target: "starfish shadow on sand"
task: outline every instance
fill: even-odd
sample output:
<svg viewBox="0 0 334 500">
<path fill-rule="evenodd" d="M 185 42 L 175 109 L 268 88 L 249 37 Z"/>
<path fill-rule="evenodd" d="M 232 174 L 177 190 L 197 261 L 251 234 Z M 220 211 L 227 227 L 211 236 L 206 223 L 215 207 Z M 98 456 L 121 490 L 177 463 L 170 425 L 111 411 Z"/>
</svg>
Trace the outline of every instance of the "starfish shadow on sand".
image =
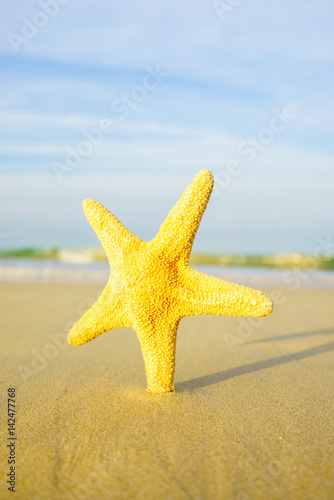
<svg viewBox="0 0 334 500">
<path fill-rule="evenodd" d="M 288 335 L 283 335 L 267 338 L 254 340 L 246 343 L 248 344 L 260 343 L 285 340 L 289 340 L 293 338 L 304 338 L 309 336 L 318 335 L 334 334 L 334 327 L 332 327 L 332 328 L 302 332 L 293 333 Z"/>
<path fill-rule="evenodd" d="M 225 380 L 269 368 L 296 361 L 334 350 L 334 341 L 301 351 L 294 353 L 284 355 L 269 359 L 263 360 L 222 371 L 181 382 L 175 384 L 176 390 L 180 392 L 199 388 L 203 388 L 207 386 L 213 385 Z"/>
</svg>

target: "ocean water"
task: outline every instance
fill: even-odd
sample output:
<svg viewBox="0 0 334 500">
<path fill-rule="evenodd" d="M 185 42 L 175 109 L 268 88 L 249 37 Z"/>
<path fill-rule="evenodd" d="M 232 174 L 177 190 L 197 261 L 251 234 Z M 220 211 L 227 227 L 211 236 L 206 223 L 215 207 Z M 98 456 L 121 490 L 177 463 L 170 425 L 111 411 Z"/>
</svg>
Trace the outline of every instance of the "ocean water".
<svg viewBox="0 0 334 500">
<path fill-rule="evenodd" d="M 105 284 L 109 276 L 109 266 L 107 262 L 84 264 L 76 264 L 44 259 L 0 259 L 0 281 L 5 282 L 58 282 L 81 283 L 98 283 Z M 289 288 L 293 290 L 300 288 L 334 288 L 334 271 L 314 270 L 273 269 L 262 267 L 245 267 L 198 265 L 192 265 L 193 268 L 205 273 L 246 286 L 257 287 L 266 287 Z"/>
</svg>

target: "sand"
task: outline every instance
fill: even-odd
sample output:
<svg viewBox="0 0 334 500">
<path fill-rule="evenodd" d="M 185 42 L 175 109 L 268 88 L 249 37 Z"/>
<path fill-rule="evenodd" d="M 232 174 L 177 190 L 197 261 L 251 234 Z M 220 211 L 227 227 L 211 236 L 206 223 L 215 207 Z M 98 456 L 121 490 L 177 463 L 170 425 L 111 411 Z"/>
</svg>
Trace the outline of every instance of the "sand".
<svg viewBox="0 0 334 500">
<path fill-rule="evenodd" d="M 66 346 L 66 334 L 71 322 L 79 318 L 97 296 L 102 287 L 95 285 L 2 283 L 0 287 L 1 307 L 1 334 L 0 338 L 2 394 L 0 488 L 0 498 L 37 499 L 181 499 L 245 500 L 262 499 L 334 499 L 334 438 L 333 434 L 334 344 L 334 290 L 283 290 L 270 317 L 251 323 L 246 319 L 201 316 L 181 320 L 178 337 L 175 380 L 176 392 L 164 395 L 152 395 L 146 392 L 146 378 L 139 343 L 132 329 L 115 329 L 80 347 Z M 16 496 L 6 490 L 5 480 L 9 467 L 4 451 L 8 435 L 5 413 L 7 387 L 16 388 Z"/>
</svg>

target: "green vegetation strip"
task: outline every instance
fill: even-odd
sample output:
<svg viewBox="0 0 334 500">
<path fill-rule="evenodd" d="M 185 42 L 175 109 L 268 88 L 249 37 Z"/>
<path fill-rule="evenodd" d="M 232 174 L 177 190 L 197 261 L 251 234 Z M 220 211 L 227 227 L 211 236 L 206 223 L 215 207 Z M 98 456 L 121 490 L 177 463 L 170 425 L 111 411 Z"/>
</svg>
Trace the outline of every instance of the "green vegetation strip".
<svg viewBox="0 0 334 500">
<path fill-rule="evenodd" d="M 334 258 L 331 254 L 315 257 L 311 255 L 289 254 L 265 255 L 238 255 L 226 254 L 222 255 L 203 253 L 196 253 L 191 255 L 190 262 L 192 264 L 234 266 L 258 266 L 272 268 L 316 269 L 325 269 L 334 270 Z M 66 250 L 57 248 L 41 249 L 28 247 L 28 248 L 9 249 L 0 251 L 0 259 L 13 258 L 25 258 L 48 259 L 60 261 L 74 261 L 81 257 L 85 257 L 87 262 L 92 262 L 107 261 L 106 256 L 102 250 L 98 249 L 68 249 Z"/>
</svg>

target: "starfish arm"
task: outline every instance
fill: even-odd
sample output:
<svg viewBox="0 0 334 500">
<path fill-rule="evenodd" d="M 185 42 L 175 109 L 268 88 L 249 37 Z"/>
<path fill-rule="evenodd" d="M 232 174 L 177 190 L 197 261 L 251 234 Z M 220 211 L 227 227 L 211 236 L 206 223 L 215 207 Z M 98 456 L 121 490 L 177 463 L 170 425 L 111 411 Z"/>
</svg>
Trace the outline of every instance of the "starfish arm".
<svg viewBox="0 0 334 500">
<path fill-rule="evenodd" d="M 113 293 L 112 289 L 112 285 L 108 283 L 99 298 L 92 306 L 73 326 L 68 335 L 68 341 L 70 345 L 78 346 L 88 342 L 101 334 L 114 328 L 129 326 L 125 315 L 122 310 L 121 300 L 118 294 Z"/>
<path fill-rule="evenodd" d="M 210 276 L 187 267 L 184 271 L 183 285 L 181 287 L 179 297 L 179 302 L 180 312 L 182 316 L 200 315 L 214 315 L 237 316 L 259 317 L 266 316 L 272 312 L 273 306 L 271 299 L 259 291 L 246 287 L 238 285 Z"/>
<path fill-rule="evenodd" d="M 202 170 L 188 187 L 167 217 L 155 238 L 147 243 L 133 235 L 118 219 L 99 203 L 93 200 L 86 200 L 83 205 L 86 216 L 105 249 L 109 262 L 111 271 L 108 283 L 97 301 L 73 326 L 67 338 L 70 345 L 81 345 L 114 328 L 125 327 L 133 327 L 140 342 L 146 368 L 149 392 L 156 393 L 172 392 L 175 364 L 176 337 L 179 322 L 182 317 L 202 314 L 209 315 L 246 316 L 261 317 L 271 313 L 273 305 L 270 299 L 260 292 L 200 273 L 190 268 L 188 262 L 194 238 L 211 193 L 213 185 L 213 174 L 207 170 Z"/>
<path fill-rule="evenodd" d="M 142 240 L 129 231 L 114 215 L 101 204 L 91 199 L 86 199 L 83 204 L 83 208 L 87 219 L 96 233 L 106 253 L 110 263 L 115 262 L 115 258 L 119 257 L 122 258 L 124 252 L 135 251 L 143 243 Z"/>
<path fill-rule="evenodd" d="M 207 170 L 202 170 L 197 175 L 185 191 L 179 200 L 170 212 L 162 225 L 158 233 L 152 242 L 152 246 L 165 254 L 170 259 L 174 259 L 181 255 L 187 263 L 189 258 L 193 242 L 200 222 L 210 197 L 213 186 L 213 176 L 211 172 Z"/>
<path fill-rule="evenodd" d="M 148 391 L 152 393 L 165 393 L 174 391 L 174 387 L 173 383 L 175 367 L 176 341 L 177 331 L 179 320 L 172 324 L 147 325 L 143 327 L 135 327 L 136 332 L 141 345 L 142 352 L 145 364 L 148 386 Z"/>
</svg>

